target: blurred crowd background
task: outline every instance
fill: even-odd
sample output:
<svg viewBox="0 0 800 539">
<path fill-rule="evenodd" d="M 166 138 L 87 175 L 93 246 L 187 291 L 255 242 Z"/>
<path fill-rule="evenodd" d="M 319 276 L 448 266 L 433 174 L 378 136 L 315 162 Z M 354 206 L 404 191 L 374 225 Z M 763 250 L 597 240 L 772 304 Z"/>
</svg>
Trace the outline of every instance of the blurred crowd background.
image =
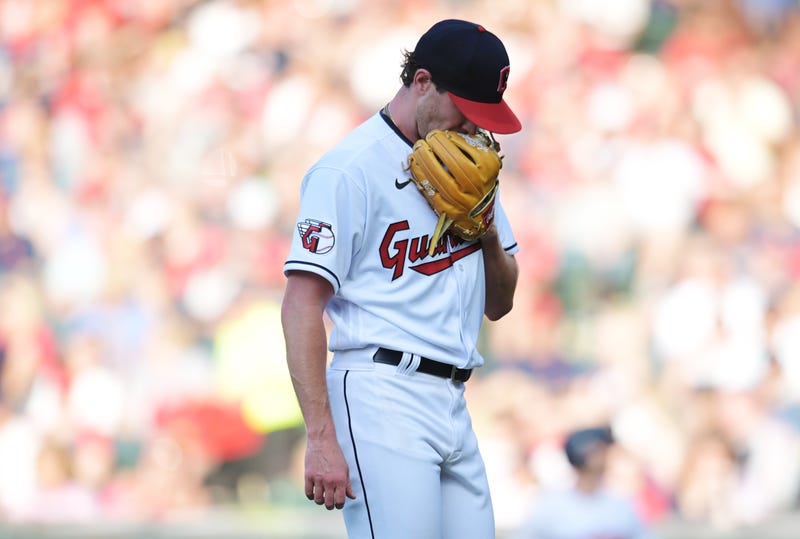
<svg viewBox="0 0 800 539">
<path fill-rule="evenodd" d="M 300 180 L 306 168 L 353 127 L 377 111 L 398 89 L 402 52 L 438 19 L 463 18 L 481 23 L 505 41 L 513 65 L 506 98 L 524 122 L 523 132 L 499 138 L 505 155 L 500 195 L 519 242 L 520 279 L 513 313 L 486 326 L 480 342 L 488 364 L 468 383 L 469 399 L 493 490 L 498 527 L 511 530 L 527 516 L 542 491 L 569 483 L 571 473 L 560 447 L 566 433 L 578 427 L 609 423 L 616 439 L 609 470 L 610 487 L 630 498 L 648 525 L 673 517 L 726 530 L 755 526 L 799 508 L 800 466 L 800 4 L 795 0 L 215 0 L 0 0 L 0 519 L 11 522 L 154 520 L 211 508 L 308 503 L 302 493 L 303 429 L 286 370 L 279 309 L 285 279 L 281 270 L 295 226 Z"/>
</svg>

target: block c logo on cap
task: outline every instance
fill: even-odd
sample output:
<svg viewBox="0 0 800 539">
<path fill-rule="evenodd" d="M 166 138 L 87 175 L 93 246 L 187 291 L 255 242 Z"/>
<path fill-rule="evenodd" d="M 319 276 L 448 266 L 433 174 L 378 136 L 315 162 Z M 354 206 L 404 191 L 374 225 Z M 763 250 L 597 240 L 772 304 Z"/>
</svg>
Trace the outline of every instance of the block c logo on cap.
<svg viewBox="0 0 800 539">
<path fill-rule="evenodd" d="M 502 94 L 507 88 L 508 80 L 510 73 L 510 66 L 505 66 L 500 72 L 500 76 L 498 85 L 497 92 Z"/>
</svg>

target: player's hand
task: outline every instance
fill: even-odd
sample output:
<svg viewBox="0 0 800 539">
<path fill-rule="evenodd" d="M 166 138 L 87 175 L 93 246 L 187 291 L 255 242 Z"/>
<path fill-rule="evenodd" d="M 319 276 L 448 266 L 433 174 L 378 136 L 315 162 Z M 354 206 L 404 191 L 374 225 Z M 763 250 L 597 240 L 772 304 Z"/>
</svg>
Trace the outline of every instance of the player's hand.
<svg viewBox="0 0 800 539">
<path fill-rule="evenodd" d="M 491 223 L 482 237 L 478 240 L 483 244 L 484 243 L 495 242 L 499 241 L 499 234 L 495 223 Z"/>
<path fill-rule="evenodd" d="M 305 458 L 305 491 L 307 498 L 319 505 L 324 505 L 328 510 L 344 508 L 346 498 L 355 499 L 349 476 L 349 468 L 340 447 L 335 438 L 318 441 L 308 440 Z"/>
</svg>

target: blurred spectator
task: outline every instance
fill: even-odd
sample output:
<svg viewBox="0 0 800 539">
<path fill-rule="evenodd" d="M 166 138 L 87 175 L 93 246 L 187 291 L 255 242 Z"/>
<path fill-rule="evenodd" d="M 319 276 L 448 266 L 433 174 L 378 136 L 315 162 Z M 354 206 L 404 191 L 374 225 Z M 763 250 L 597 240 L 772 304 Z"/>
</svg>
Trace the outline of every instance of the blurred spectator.
<svg viewBox="0 0 800 539">
<path fill-rule="evenodd" d="M 722 391 L 718 395 L 719 402 L 717 406 L 719 428 L 736 458 L 736 477 L 727 493 L 732 513 L 733 524 L 750 526 L 763 521 L 771 515 L 779 514 L 794 508 L 800 493 L 800 433 L 773 415 L 769 405 L 757 391 Z"/>
<path fill-rule="evenodd" d="M 734 489 L 736 478 L 736 457 L 732 449 L 723 437 L 712 432 L 708 432 L 691 441 L 688 447 L 681 476 L 676 487 L 675 500 L 683 518 L 695 522 L 709 522 L 720 528 L 730 528 L 733 524 L 734 515 L 729 493 Z"/>
<path fill-rule="evenodd" d="M 560 490 L 548 490 L 539 494 L 529 521 L 513 534 L 513 539 L 548 539 L 557 537 L 561 539 L 580 539 L 600 537 L 610 537 L 624 539 L 643 539 L 652 537 L 641 520 L 630 500 L 606 490 L 605 483 L 609 453 L 613 440 L 610 429 L 597 427 L 581 429 L 569 433 L 564 443 L 564 454 L 575 473 L 574 486 Z"/>
<path fill-rule="evenodd" d="M 0 199 L 0 273 L 5 273 L 17 271 L 26 272 L 31 272 L 35 269 L 32 266 L 35 260 L 32 243 L 25 237 L 18 234 L 14 231 L 9 213 L 8 202 L 4 199 Z"/>
<path fill-rule="evenodd" d="M 12 413 L 4 403 L 0 403 L 0 478 L 0 512 L 6 520 L 15 521 L 24 520 L 36 489 L 37 463 L 41 443 L 33 426 L 26 418 Z"/>
<path fill-rule="evenodd" d="M 762 395 L 754 391 L 716 391 L 707 395 L 710 408 L 709 425 L 700 431 L 688 446 L 681 478 L 676 490 L 676 503 L 685 519 L 710 522 L 724 528 L 751 526 L 769 517 L 793 509 L 800 493 L 800 435 L 768 409 Z"/>
<path fill-rule="evenodd" d="M 23 514 L 22 519 L 44 522 L 90 522 L 101 517 L 100 506 L 96 497 L 96 491 L 89 485 L 82 484 L 75 480 L 71 453 L 68 448 L 53 440 L 49 440 L 41 447 L 37 456 L 37 488 L 30 502 L 30 507 Z"/>
</svg>

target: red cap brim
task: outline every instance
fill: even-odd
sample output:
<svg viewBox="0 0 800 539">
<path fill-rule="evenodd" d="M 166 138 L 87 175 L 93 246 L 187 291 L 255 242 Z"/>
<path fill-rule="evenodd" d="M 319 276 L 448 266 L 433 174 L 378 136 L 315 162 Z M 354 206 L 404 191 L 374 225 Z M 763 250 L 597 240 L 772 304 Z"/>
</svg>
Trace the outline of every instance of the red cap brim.
<svg viewBox="0 0 800 539">
<path fill-rule="evenodd" d="M 520 121 L 504 100 L 502 100 L 498 103 L 488 103 L 472 101 L 465 99 L 448 92 L 451 99 L 462 114 L 469 120 L 477 126 L 487 131 L 500 134 L 511 134 L 520 131 L 522 126 Z"/>
</svg>

